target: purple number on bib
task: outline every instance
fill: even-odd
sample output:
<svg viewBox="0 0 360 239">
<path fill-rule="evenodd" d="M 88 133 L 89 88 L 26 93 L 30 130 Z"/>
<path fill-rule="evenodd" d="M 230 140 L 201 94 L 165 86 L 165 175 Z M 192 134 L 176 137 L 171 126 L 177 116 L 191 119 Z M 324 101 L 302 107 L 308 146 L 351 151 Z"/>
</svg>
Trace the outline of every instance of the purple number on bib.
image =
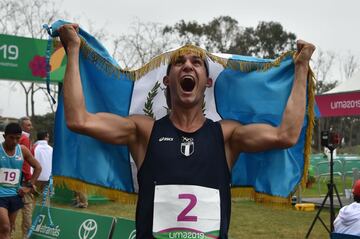
<svg viewBox="0 0 360 239">
<path fill-rule="evenodd" d="M 14 172 L 10 172 L 9 177 L 10 177 L 10 181 L 15 181 L 16 177 L 16 173 Z"/>
<path fill-rule="evenodd" d="M 179 199 L 189 199 L 190 201 L 189 203 L 183 211 L 178 215 L 177 220 L 178 221 L 188 221 L 196 222 L 197 220 L 197 216 L 189 216 L 187 215 L 195 206 L 197 202 L 197 199 L 195 195 L 191 194 L 179 194 Z"/>
<path fill-rule="evenodd" d="M 16 177 L 16 172 L 12 172 L 4 171 L 4 178 L 5 182 L 11 182 L 15 181 Z"/>
</svg>

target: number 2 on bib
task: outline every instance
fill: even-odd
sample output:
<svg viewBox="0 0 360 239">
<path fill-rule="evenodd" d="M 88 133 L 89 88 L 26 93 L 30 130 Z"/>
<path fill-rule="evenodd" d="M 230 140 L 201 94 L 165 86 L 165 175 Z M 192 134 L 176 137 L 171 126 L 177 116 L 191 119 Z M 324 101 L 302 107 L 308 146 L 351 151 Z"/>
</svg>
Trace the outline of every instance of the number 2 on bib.
<svg viewBox="0 0 360 239">
<path fill-rule="evenodd" d="M 184 208 L 177 217 L 177 221 L 195 222 L 197 222 L 197 216 L 189 216 L 188 214 L 195 206 L 197 202 L 197 199 L 195 195 L 193 194 L 179 194 L 178 198 L 181 199 L 188 199 L 190 200 L 188 205 Z"/>
</svg>

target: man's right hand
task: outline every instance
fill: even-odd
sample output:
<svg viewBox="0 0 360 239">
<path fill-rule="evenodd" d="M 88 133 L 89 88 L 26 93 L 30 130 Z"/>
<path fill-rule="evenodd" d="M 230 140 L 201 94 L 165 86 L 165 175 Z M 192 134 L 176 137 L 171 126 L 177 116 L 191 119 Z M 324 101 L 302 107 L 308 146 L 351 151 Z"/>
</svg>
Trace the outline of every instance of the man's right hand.
<svg viewBox="0 0 360 239">
<path fill-rule="evenodd" d="M 77 50 L 80 46 L 80 42 L 81 44 L 80 38 L 78 35 L 79 25 L 77 24 L 66 24 L 62 26 L 58 29 L 60 39 L 66 51 L 71 48 L 76 48 Z"/>
<path fill-rule="evenodd" d="M 28 187 L 24 186 L 19 188 L 18 193 L 22 198 L 25 194 L 30 193 L 31 193 L 37 196 L 38 195 L 40 194 L 37 190 L 36 186 L 34 184 L 32 187 Z"/>
</svg>

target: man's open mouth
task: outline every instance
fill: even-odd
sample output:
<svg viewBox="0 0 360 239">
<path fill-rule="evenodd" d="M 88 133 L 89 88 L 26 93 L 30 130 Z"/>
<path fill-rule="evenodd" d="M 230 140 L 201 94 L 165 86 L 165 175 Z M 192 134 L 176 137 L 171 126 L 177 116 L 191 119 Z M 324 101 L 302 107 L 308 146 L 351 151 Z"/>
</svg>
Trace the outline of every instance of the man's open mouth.
<svg viewBox="0 0 360 239">
<path fill-rule="evenodd" d="M 191 77 L 185 77 L 181 79 L 180 83 L 182 90 L 186 92 L 190 92 L 194 89 L 195 85 L 195 80 Z"/>
</svg>

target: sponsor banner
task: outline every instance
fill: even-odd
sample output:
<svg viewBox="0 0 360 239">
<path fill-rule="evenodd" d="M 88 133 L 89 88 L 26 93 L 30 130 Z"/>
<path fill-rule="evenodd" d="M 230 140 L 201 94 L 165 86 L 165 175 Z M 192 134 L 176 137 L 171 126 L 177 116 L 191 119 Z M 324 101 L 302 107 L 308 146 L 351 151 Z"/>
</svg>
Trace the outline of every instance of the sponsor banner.
<svg viewBox="0 0 360 239">
<path fill-rule="evenodd" d="M 116 218 L 116 224 L 114 233 L 112 237 L 114 239 L 136 239 L 135 221 L 122 218 Z"/>
<path fill-rule="evenodd" d="M 347 93 L 332 94 L 316 95 L 316 102 L 320 112 L 321 117 L 344 116 L 360 115 L 360 92 L 351 92 Z"/>
<path fill-rule="evenodd" d="M 50 211 L 53 225 L 50 225 L 50 221 L 48 215 L 47 210 L 41 210 L 41 207 L 37 205 L 34 211 L 33 220 L 36 220 L 35 226 L 31 235 L 31 239 L 45 238 L 50 239 L 67 239 L 71 238 L 86 239 L 106 239 L 110 237 L 112 227 L 116 220 L 113 217 L 96 215 L 97 214 L 84 213 L 71 210 L 56 208 L 51 208 Z"/>
<path fill-rule="evenodd" d="M 0 34 L 0 79 L 42 82 L 45 82 L 46 74 L 46 60 L 47 40 L 43 40 L 31 38 L 22 37 Z M 65 52 L 61 44 L 52 44 L 50 60 L 50 78 L 52 82 L 62 82 L 66 65 L 66 57 Z"/>
</svg>

